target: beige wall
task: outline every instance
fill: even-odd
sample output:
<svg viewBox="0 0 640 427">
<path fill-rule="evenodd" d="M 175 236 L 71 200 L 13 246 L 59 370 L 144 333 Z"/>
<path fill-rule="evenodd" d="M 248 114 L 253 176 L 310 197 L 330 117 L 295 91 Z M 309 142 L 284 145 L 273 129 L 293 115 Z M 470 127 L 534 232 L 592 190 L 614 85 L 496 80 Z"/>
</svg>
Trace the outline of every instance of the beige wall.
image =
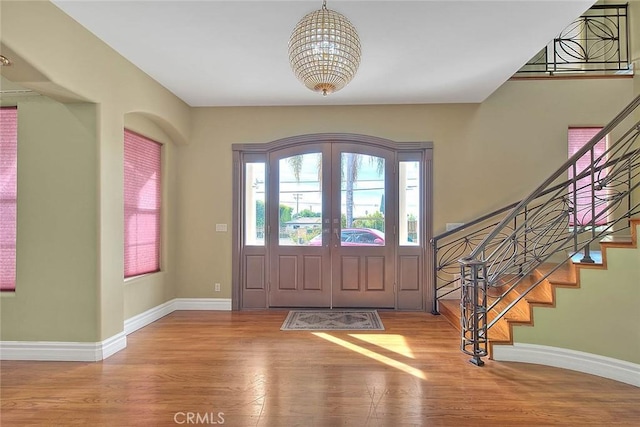
<svg viewBox="0 0 640 427">
<path fill-rule="evenodd" d="M 633 249 L 616 248 L 607 250 L 608 270 L 582 269 L 580 289 L 556 289 L 556 309 L 538 307 L 534 308 L 534 327 L 514 327 L 514 342 L 534 344 L 565 348 L 614 358 L 640 364 L 640 315 L 638 311 L 640 304 L 640 246 Z"/>
<path fill-rule="evenodd" d="M 91 168 L 95 185 L 87 197 L 92 199 L 93 212 L 85 212 L 80 224 L 93 223 L 93 242 L 88 241 L 79 249 L 93 254 L 94 275 L 82 284 L 90 291 L 78 292 L 62 317 L 78 319 L 89 310 L 94 318 L 93 323 L 76 322 L 68 325 L 68 330 L 46 334 L 48 340 L 96 341 L 111 337 L 123 331 L 123 324 L 127 316 L 167 298 L 174 293 L 167 281 L 161 277 L 137 286 L 126 286 L 123 280 L 123 200 L 122 191 L 123 169 L 123 136 L 124 118 L 127 113 L 141 113 L 154 122 L 176 143 L 185 143 L 189 140 L 190 111 L 187 105 L 104 44 L 52 4 L 45 1 L 1 1 L 0 35 L 3 51 L 15 55 L 15 65 L 1 71 L 9 80 L 69 102 L 87 100 L 95 104 L 96 118 L 93 153 L 86 153 L 81 162 Z M 31 340 L 44 335 L 39 326 L 51 321 L 47 313 L 32 309 L 33 319 L 17 308 L 27 306 L 41 307 L 52 301 L 49 289 L 65 288 L 67 279 L 55 275 L 51 280 L 32 283 L 29 298 L 21 293 L 22 281 L 18 278 L 18 292 L 14 295 L 1 295 L 3 340 L 10 339 Z M 29 263 L 27 268 L 36 271 L 45 270 L 46 262 Z M 19 201 L 18 222 L 22 221 L 23 212 Z M 23 174 L 36 173 L 23 170 Z M 125 287 L 128 295 L 125 304 Z"/>
<path fill-rule="evenodd" d="M 630 34 L 631 42 L 630 46 L 631 50 L 631 60 L 633 64 L 635 72 L 633 79 L 634 84 L 633 87 L 634 96 L 640 96 L 640 13 L 640 0 L 631 0 L 629 3 L 629 7 L 628 11 L 630 16 L 629 19 L 631 23 L 630 28 Z M 640 188 L 638 188 L 633 196 L 634 202 L 636 203 L 640 203 Z M 635 111 L 635 120 L 640 122 L 640 108 Z M 636 142 L 640 147 L 640 140 Z"/>
<path fill-rule="evenodd" d="M 178 148 L 179 187 L 178 266 L 179 285 L 178 297 L 231 297 L 231 234 L 215 232 L 215 223 L 231 223 L 232 143 L 265 142 L 293 135 L 327 132 L 345 132 L 371 135 L 398 141 L 432 141 L 434 145 L 434 231 L 443 233 L 446 222 L 463 222 L 522 198 L 565 161 L 567 156 L 567 126 L 572 125 L 604 125 L 631 100 L 632 79 L 610 79 L 606 80 L 540 81 L 511 81 L 506 83 L 482 104 L 326 107 L 204 108 L 194 109 L 191 143 Z M 221 282 L 223 291 L 220 295 L 212 292 L 214 282 Z"/>
<path fill-rule="evenodd" d="M 18 106 L 18 179 L 17 290 L 14 294 L 2 295 L 0 332 L 3 340 L 84 341 L 97 341 L 97 317 L 96 279 L 97 271 L 97 181 L 96 106 L 92 104 L 61 104 L 42 96 L 15 99 L 13 104 Z"/>
</svg>

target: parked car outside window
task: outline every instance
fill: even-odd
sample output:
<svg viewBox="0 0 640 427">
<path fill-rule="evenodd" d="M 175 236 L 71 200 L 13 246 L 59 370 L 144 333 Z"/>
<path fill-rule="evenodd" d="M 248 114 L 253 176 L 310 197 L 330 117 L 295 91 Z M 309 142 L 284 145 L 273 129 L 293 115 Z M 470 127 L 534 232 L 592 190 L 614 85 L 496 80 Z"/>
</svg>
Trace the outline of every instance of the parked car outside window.
<svg viewBox="0 0 640 427">
<path fill-rule="evenodd" d="M 341 230 L 341 246 L 385 246 L 385 237 L 384 233 L 376 229 L 362 228 L 346 228 Z M 319 234 L 309 241 L 309 246 L 322 246 L 322 234 Z"/>
</svg>

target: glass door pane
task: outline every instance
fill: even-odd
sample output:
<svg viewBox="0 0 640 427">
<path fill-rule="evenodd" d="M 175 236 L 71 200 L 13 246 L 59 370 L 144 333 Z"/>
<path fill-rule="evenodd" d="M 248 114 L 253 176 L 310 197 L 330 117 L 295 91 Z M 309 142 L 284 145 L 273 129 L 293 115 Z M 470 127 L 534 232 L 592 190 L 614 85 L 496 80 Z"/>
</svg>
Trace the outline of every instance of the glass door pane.
<svg viewBox="0 0 640 427">
<path fill-rule="evenodd" d="M 264 238 L 265 222 L 265 166 L 264 162 L 258 162 L 256 163 L 246 163 L 245 170 L 245 244 L 253 246 L 264 246 L 265 242 Z"/>
<path fill-rule="evenodd" d="M 399 244 L 402 246 L 419 245 L 419 237 L 420 199 L 419 161 L 401 161 L 399 164 L 399 223 Z"/>
<path fill-rule="evenodd" d="M 279 164 L 279 216 L 278 225 L 280 246 L 322 246 L 322 190 L 321 186 L 322 168 L 322 153 L 308 153 L 300 155 L 296 155 L 280 159 Z"/>
<path fill-rule="evenodd" d="M 385 158 L 349 152 L 342 152 L 341 157 L 341 246 L 385 246 Z"/>
</svg>

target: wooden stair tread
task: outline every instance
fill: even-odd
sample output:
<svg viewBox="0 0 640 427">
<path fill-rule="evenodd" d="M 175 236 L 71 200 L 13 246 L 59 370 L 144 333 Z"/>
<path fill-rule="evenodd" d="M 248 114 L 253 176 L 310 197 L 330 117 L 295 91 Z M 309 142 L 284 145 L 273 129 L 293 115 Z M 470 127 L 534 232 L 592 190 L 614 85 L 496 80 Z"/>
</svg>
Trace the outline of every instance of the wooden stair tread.
<svg viewBox="0 0 640 427">
<path fill-rule="evenodd" d="M 532 285 L 552 270 L 557 267 L 549 276 L 535 287 L 488 330 L 490 345 L 498 343 L 511 343 L 512 339 L 510 323 L 521 324 L 533 324 L 533 312 L 530 304 L 543 305 L 554 305 L 554 298 L 552 284 L 556 286 L 576 285 L 574 266 L 566 264 L 559 267 L 555 264 L 548 263 L 540 266 L 533 275 L 521 278 L 511 293 L 508 294 L 486 314 L 489 323 L 512 302 L 526 291 Z M 461 331 L 460 318 L 460 301 L 456 299 L 439 300 L 439 311 L 457 330 Z M 488 288 L 488 304 L 491 305 L 500 294 L 508 289 L 517 278 L 514 275 L 503 280 L 508 284 L 501 287 Z"/>
<path fill-rule="evenodd" d="M 459 300 L 439 300 L 439 311 L 452 325 L 455 328 L 459 331 L 461 330 L 460 319 L 460 304 Z M 489 340 L 493 342 L 511 342 L 511 336 L 508 323 L 505 319 L 500 319 L 488 332 Z M 495 316 L 495 312 L 492 317 L 491 312 L 488 317 L 490 322 Z"/>
<path fill-rule="evenodd" d="M 544 263 L 536 268 L 531 275 L 521 278 L 515 275 L 504 276 L 501 280 L 503 286 L 493 287 L 487 290 L 487 296 L 489 305 L 510 286 L 518 281 L 512 292 L 487 313 L 488 322 L 492 321 L 501 311 L 538 281 L 541 281 L 528 293 L 507 313 L 488 330 L 489 343 L 488 347 L 489 355 L 491 355 L 493 344 L 512 344 L 512 324 L 533 324 L 533 305 L 555 306 L 555 296 L 554 287 L 579 287 L 578 268 L 589 268 L 592 264 L 575 264 L 569 260 L 559 266 L 553 263 Z M 606 249 L 613 247 L 635 247 L 637 243 L 637 232 L 636 227 L 640 226 L 640 219 L 631 219 L 631 226 L 632 236 L 606 236 L 600 243 L 602 251 L 603 262 L 606 258 Z M 460 299 L 451 299 L 449 300 L 439 300 L 439 310 L 457 330 L 461 331 L 460 318 Z M 601 264 L 596 264 L 601 268 L 606 266 L 606 261 Z"/>
<path fill-rule="evenodd" d="M 488 330 L 488 336 L 491 343 L 511 343 L 512 341 L 510 328 L 507 321 L 503 318 L 498 321 L 493 327 Z"/>
<path fill-rule="evenodd" d="M 523 299 L 521 299 L 505 314 L 504 319 L 509 322 L 520 323 L 529 323 L 531 318 L 530 305 Z M 509 292 L 502 300 L 498 301 L 492 309 L 496 316 L 510 305 L 519 295 L 514 292 Z M 488 298 L 488 304 L 492 305 L 497 298 Z"/>
<path fill-rule="evenodd" d="M 544 263 L 537 267 L 534 274 L 538 279 L 548 275 L 547 279 L 551 284 L 561 286 L 563 285 L 568 286 L 575 286 L 577 282 L 575 271 L 575 267 L 571 263 L 567 262 L 558 267 L 558 264 L 548 263 Z M 549 274 L 549 272 L 554 269 L 556 270 Z"/>
<path fill-rule="evenodd" d="M 438 301 L 439 307 L 439 311 L 441 315 L 442 315 L 459 331 L 461 330 L 460 319 L 460 301 L 456 299 L 443 299 Z"/>
<path fill-rule="evenodd" d="M 553 291 L 548 281 L 543 281 L 531 290 L 524 298 L 529 304 L 549 305 L 553 305 Z M 522 295 L 527 289 L 535 283 L 536 279 L 531 276 L 527 276 L 516 286 L 515 291 L 518 295 Z"/>
<path fill-rule="evenodd" d="M 608 235 L 610 236 L 605 236 L 601 241 L 600 239 L 600 244 L 605 245 L 614 245 L 619 244 L 626 245 L 633 244 L 633 240 L 632 236 L 626 236 Z"/>
<path fill-rule="evenodd" d="M 515 275 L 509 275 L 499 281 L 506 284 L 502 286 L 490 288 L 488 291 L 488 303 L 491 305 L 506 292 L 502 300 L 496 303 L 494 309 L 496 316 L 505 309 L 522 294 L 533 282 L 530 276 L 522 277 Z M 531 309 L 528 301 L 523 298 L 514 305 L 504 317 L 508 322 L 521 323 L 530 323 L 531 319 Z M 513 286 L 513 289 L 510 293 L 509 291 Z M 523 292 L 518 292 L 520 288 Z"/>
</svg>

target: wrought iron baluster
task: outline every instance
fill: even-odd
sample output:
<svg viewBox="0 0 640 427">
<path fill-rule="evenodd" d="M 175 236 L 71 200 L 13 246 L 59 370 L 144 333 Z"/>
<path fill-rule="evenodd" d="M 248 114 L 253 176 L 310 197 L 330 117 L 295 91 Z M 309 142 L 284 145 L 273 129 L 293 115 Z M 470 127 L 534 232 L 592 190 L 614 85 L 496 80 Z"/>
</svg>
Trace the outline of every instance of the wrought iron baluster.
<svg viewBox="0 0 640 427">
<path fill-rule="evenodd" d="M 463 260 L 461 268 L 462 294 L 460 302 L 461 308 L 461 325 L 462 335 L 461 350 L 465 353 L 471 356 L 470 362 L 478 366 L 485 365 L 481 358 L 488 354 L 487 349 L 488 340 L 487 335 L 487 276 L 486 266 L 484 262 L 475 260 Z"/>
<path fill-rule="evenodd" d="M 573 162 L 572 169 L 572 182 L 573 190 L 571 196 L 572 196 L 573 210 L 572 214 L 573 218 L 573 231 L 574 249 L 574 253 L 577 253 L 579 249 L 578 246 L 578 225 L 577 190 L 577 164 Z"/>
<path fill-rule="evenodd" d="M 595 153 L 593 146 L 589 151 L 590 155 L 590 183 L 589 188 L 590 192 L 590 211 L 591 215 L 590 220 L 590 224 L 591 240 L 594 240 L 596 236 L 596 223 L 595 184 L 595 173 L 594 169 Z M 583 263 L 595 263 L 590 254 L 590 240 L 585 244 L 583 256 L 580 262 Z"/>
<path fill-rule="evenodd" d="M 431 243 L 433 248 L 432 269 L 432 278 L 433 300 L 431 313 L 434 315 L 439 315 L 438 304 L 438 272 L 439 268 L 438 259 L 438 239 L 432 239 Z"/>
</svg>

